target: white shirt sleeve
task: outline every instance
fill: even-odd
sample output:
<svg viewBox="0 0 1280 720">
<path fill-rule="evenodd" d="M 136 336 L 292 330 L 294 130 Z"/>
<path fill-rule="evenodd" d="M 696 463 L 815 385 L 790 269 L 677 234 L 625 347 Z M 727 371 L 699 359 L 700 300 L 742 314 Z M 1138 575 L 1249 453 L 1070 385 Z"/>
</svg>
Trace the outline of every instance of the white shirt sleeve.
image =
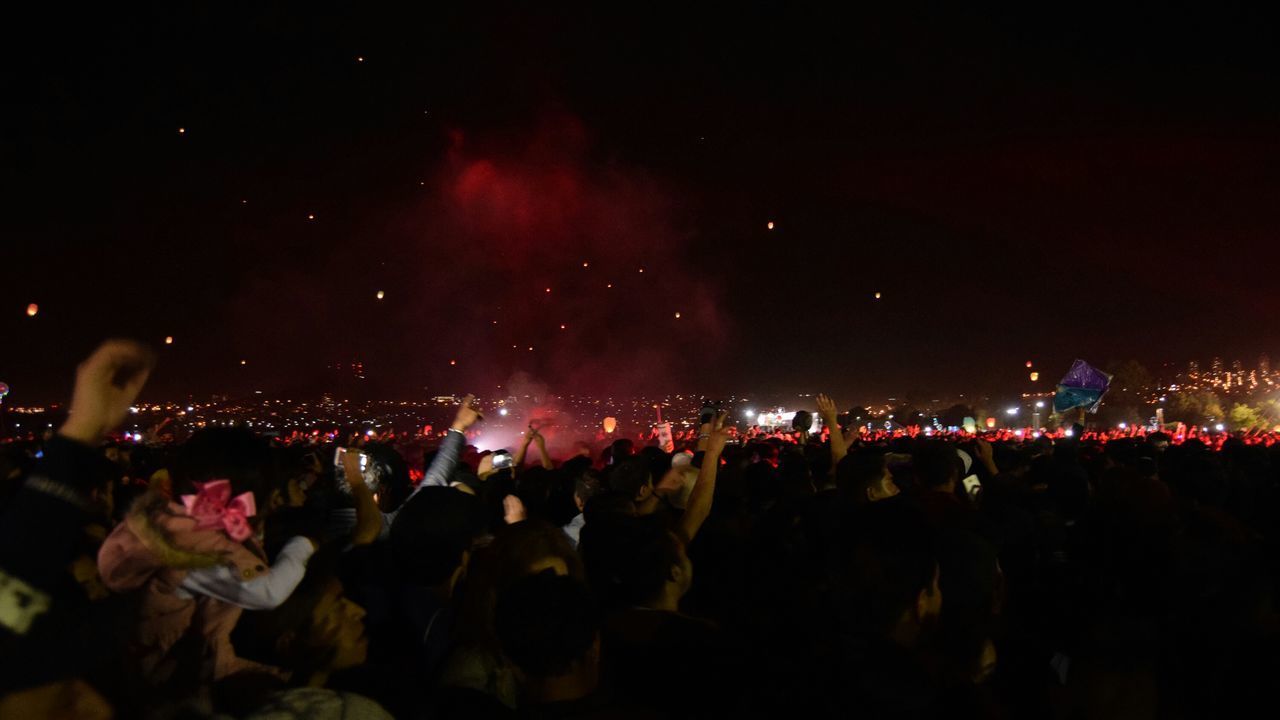
<svg viewBox="0 0 1280 720">
<path fill-rule="evenodd" d="M 292 593 L 304 576 L 307 562 L 314 551 L 311 541 L 304 537 L 293 537 L 282 549 L 268 573 L 248 581 L 241 581 L 230 567 L 223 566 L 193 570 L 188 573 L 179 587 L 191 594 L 211 597 L 250 610 L 269 610 L 280 606 Z"/>
</svg>

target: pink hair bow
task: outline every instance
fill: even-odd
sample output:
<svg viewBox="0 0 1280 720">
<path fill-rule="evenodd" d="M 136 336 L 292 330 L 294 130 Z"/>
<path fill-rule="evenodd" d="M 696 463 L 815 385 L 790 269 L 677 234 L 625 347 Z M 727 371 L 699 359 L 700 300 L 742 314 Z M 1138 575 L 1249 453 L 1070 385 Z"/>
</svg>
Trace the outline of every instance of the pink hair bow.
<svg viewBox="0 0 1280 720">
<path fill-rule="evenodd" d="M 246 492 L 232 498 L 230 481 L 222 479 L 203 483 L 196 483 L 197 494 L 180 496 L 189 515 L 197 520 L 197 529 L 209 529 L 221 527 L 231 539 L 241 543 L 253 534 L 248 519 L 256 514 L 256 506 L 252 492 Z"/>
</svg>

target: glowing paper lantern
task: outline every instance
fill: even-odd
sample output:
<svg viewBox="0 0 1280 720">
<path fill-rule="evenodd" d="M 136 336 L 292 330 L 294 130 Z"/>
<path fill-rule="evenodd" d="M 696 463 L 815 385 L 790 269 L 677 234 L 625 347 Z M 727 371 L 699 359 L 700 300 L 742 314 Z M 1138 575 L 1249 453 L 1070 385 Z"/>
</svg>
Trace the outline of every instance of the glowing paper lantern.
<svg viewBox="0 0 1280 720">
<path fill-rule="evenodd" d="M 874 294 L 874 298 L 878 300 L 879 299 L 881 299 L 881 292 L 877 292 Z"/>
<path fill-rule="evenodd" d="M 680 319 L 681 317 L 681 313 L 679 312 L 675 312 L 674 316 L 676 319 Z"/>
<path fill-rule="evenodd" d="M 1029 360 L 1025 362 L 1025 367 L 1030 368 L 1034 367 L 1032 361 Z"/>
<path fill-rule="evenodd" d="M 775 228 L 775 224 L 772 220 L 767 223 L 767 228 L 768 230 L 772 230 Z"/>
<path fill-rule="evenodd" d="M 169 345 L 173 344 L 173 337 L 171 336 L 166 336 L 165 341 L 164 341 L 166 345 Z"/>
<path fill-rule="evenodd" d="M 986 424 L 988 429 L 994 429 L 996 425 L 996 419 L 993 417 L 988 417 L 986 420 Z"/>
<path fill-rule="evenodd" d="M 615 417 L 610 416 L 603 419 L 603 423 L 602 423 L 604 431 L 608 434 L 612 434 L 616 430 L 617 422 Z"/>
<path fill-rule="evenodd" d="M 1039 373 L 1035 371 L 1032 371 L 1029 376 L 1031 381 L 1033 382 L 1038 381 L 1039 375 Z"/>
<path fill-rule="evenodd" d="M 384 291 L 380 290 L 376 292 L 376 298 L 379 300 L 383 299 L 385 295 Z"/>
<path fill-rule="evenodd" d="M 32 303 L 27 306 L 26 314 L 30 317 L 36 316 L 39 310 L 39 305 Z"/>
<path fill-rule="evenodd" d="M 5 382 L 0 382 L 0 399 L 6 396 L 10 392 L 10 388 Z"/>
</svg>

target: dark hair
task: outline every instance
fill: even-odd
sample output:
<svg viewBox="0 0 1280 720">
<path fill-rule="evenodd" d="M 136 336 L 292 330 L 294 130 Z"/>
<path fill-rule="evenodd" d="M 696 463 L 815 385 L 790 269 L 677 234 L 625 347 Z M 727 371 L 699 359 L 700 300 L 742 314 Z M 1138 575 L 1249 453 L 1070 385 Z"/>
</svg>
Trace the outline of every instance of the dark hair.
<svg viewBox="0 0 1280 720">
<path fill-rule="evenodd" d="M 519 580 L 499 596 L 495 609 L 494 626 L 502 651 L 510 661 L 527 675 L 539 678 L 559 676 L 568 673 L 574 663 L 587 655 L 601 630 L 599 612 L 586 586 L 578 579 L 542 573 Z"/>
<path fill-rule="evenodd" d="M 599 492 L 601 488 L 598 474 L 592 470 L 588 470 L 577 477 L 574 486 L 574 495 L 583 502 L 584 506 L 588 501 Z"/>
<path fill-rule="evenodd" d="M 930 440 L 920 443 L 911 453 L 913 470 L 920 483 L 927 487 L 939 487 L 960 479 L 963 466 L 954 446 L 942 440 Z"/>
<path fill-rule="evenodd" d="M 627 438 L 620 438 L 612 443 L 610 447 L 610 455 L 612 462 L 616 464 L 630 457 L 634 454 L 634 445 L 633 441 Z"/>
<path fill-rule="evenodd" d="M 655 516 L 638 517 L 610 515 L 589 520 L 582 529 L 580 548 L 588 580 L 604 604 L 609 607 L 643 604 L 652 601 L 670 578 L 671 568 L 679 562 L 679 542 L 671 531 Z"/>
<path fill-rule="evenodd" d="M 836 473 L 838 491 L 847 501 L 855 505 L 862 505 L 869 502 L 867 490 L 882 481 L 886 468 L 886 456 L 882 448 L 873 447 L 859 449 L 849 453 L 838 463 Z"/>
<path fill-rule="evenodd" d="M 874 503 L 865 509 L 855 530 L 846 533 L 840 552 L 837 600 L 842 623 L 855 632 L 882 634 L 891 630 L 903 613 L 914 606 L 920 592 L 931 590 L 938 567 L 934 537 L 925 519 L 908 506 L 898 503 Z"/>
<path fill-rule="evenodd" d="M 632 499 L 637 495 L 642 487 L 652 483 L 653 476 L 648 462 L 641 458 L 630 458 L 618 464 L 609 472 L 606 482 L 611 491 Z"/>
<path fill-rule="evenodd" d="M 462 644 L 471 643 L 491 647 L 496 640 L 493 635 L 493 610 L 497 597 L 511 585 L 528 574 L 529 569 L 536 561 L 550 557 L 559 558 L 564 562 L 571 577 L 582 577 L 582 563 L 563 531 L 559 528 L 542 521 L 531 519 L 501 528 L 495 535 L 493 542 L 477 554 L 469 566 L 468 579 L 458 606 L 461 610 L 457 627 Z"/>
<path fill-rule="evenodd" d="M 332 546 L 311 556 L 304 578 L 284 602 L 273 610 L 243 613 L 233 630 L 232 641 L 239 657 L 276 666 L 292 671 L 294 679 L 303 679 L 316 669 L 325 667 L 333 658 L 334 650 L 319 651 L 304 640 L 310 636 L 313 628 L 315 609 L 327 592 L 340 582 L 336 574 L 337 548 Z M 296 638 L 288 647 L 281 649 L 277 640 L 286 633 Z"/>
<path fill-rule="evenodd" d="M 269 444 L 246 428 L 212 428 L 197 432 L 180 448 L 174 460 L 172 471 L 173 496 L 195 492 L 194 484 L 225 478 L 231 482 L 233 496 L 245 492 L 252 492 L 258 508 L 266 508 L 273 485 L 272 478 L 273 460 Z"/>
<path fill-rule="evenodd" d="M 482 533 L 484 519 L 480 500 L 475 496 L 447 487 L 429 487 L 422 489 L 399 510 L 390 531 L 391 550 L 398 567 L 411 582 L 434 585 L 447 580 L 461 564 L 463 553 L 471 548 L 473 540 Z"/>
</svg>

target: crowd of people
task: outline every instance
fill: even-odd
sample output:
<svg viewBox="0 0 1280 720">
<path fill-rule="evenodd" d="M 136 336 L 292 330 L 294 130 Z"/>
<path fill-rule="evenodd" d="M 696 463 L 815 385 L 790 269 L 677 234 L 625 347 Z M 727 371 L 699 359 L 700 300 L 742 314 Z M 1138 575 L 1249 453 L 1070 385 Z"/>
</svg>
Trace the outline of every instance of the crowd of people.
<svg viewBox="0 0 1280 720">
<path fill-rule="evenodd" d="M 441 441 L 406 459 L 402 447 L 368 438 L 337 444 L 273 441 L 245 428 L 203 429 L 181 443 L 122 444 L 109 441 L 146 382 L 154 357 L 133 342 L 108 341 L 79 366 L 67 423 L 48 439 L 0 445 L 0 718 L 86 717 L 213 718 L 612 718 L 616 717 L 1131 718 L 1231 717 L 1265 705 L 1267 678 L 1277 671 L 1276 522 L 1280 513 L 1280 446 L 1258 435 L 1093 432 L 1082 426 L 1045 433 L 865 433 L 841 427 L 834 400 L 817 397 L 824 433 L 736 433 L 722 413 L 699 419 L 697 434 L 675 436 L 673 448 L 623 438 L 602 446 L 581 442 L 571 457 L 554 457 L 533 428 L 511 452 L 479 452 L 469 442 L 484 413 L 468 396 Z"/>
</svg>

